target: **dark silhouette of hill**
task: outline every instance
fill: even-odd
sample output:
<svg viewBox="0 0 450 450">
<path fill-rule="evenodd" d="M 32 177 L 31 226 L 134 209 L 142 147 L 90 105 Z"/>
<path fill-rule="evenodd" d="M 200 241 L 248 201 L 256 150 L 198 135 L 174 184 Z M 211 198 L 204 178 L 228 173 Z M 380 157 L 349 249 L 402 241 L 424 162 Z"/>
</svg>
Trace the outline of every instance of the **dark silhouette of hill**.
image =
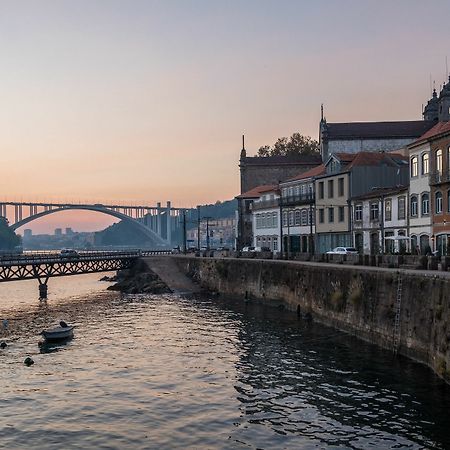
<svg viewBox="0 0 450 450">
<path fill-rule="evenodd" d="M 95 233 L 95 246 L 129 246 L 153 248 L 157 245 L 138 229 L 129 223 L 120 221 L 101 231 Z M 222 202 L 217 202 L 214 204 L 200 205 L 200 218 L 209 217 L 214 219 L 234 217 L 237 204 L 236 200 L 230 200 Z M 189 208 L 186 214 L 186 228 L 190 229 L 197 226 L 197 208 Z M 180 230 L 172 235 L 172 242 L 176 245 L 182 244 L 182 230 Z M 165 230 L 165 217 L 163 214 L 162 219 L 162 230 Z"/>
</svg>

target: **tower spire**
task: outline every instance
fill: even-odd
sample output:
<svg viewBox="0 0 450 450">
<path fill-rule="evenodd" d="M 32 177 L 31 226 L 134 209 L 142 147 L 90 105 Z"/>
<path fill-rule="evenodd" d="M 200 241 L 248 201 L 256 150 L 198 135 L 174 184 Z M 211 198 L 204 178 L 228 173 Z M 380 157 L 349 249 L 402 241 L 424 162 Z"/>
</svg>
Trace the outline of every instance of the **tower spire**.
<svg viewBox="0 0 450 450">
<path fill-rule="evenodd" d="M 240 156 L 241 159 L 246 157 L 245 140 L 245 135 L 242 135 L 242 147 L 241 151 Z"/>
</svg>

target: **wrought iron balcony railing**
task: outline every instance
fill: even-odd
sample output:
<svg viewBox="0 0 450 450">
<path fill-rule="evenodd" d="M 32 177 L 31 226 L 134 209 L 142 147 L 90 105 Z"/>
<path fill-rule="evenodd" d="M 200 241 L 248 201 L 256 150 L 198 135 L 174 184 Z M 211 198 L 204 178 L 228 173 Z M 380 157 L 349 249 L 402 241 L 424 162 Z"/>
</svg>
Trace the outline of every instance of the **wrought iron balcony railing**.
<svg viewBox="0 0 450 450">
<path fill-rule="evenodd" d="M 258 201 L 254 201 L 252 204 L 252 210 L 258 210 L 276 207 L 279 207 L 279 198 L 275 198 L 275 199 L 262 200 Z"/>
<path fill-rule="evenodd" d="M 307 193 L 301 194 L 282 197 L 282 205 L 285 206 L 291 206 L 309 204 L 314 202 L 315 198 L 315 197 L 314 193 L 309 192 Z"/>
</svg>

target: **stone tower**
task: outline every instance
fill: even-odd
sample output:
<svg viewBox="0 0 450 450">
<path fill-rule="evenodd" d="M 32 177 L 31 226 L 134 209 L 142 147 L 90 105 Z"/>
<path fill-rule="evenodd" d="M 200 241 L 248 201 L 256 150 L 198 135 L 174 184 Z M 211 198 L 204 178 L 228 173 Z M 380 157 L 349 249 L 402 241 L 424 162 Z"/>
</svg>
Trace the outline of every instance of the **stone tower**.
<svg viewBox="0 0 450 450">
<path fill-rule="evenodd" d="M 438 120 L 439 112 L 439 100 L 435 89 L 433 89 L 433 93 L 432 97 L 428 102 L 424 109 L 423 114 L 423 119 L 426 120 L 432 121 L 436 121 Z"/>
<path fill-rule="evenodd" d="M 440 93 L 439 98 L 439 111 L 438 118 L 440 122 L 446 122 L 450 120 L 450 76 L 447 84 L 444 85 Z"/>
</svg>

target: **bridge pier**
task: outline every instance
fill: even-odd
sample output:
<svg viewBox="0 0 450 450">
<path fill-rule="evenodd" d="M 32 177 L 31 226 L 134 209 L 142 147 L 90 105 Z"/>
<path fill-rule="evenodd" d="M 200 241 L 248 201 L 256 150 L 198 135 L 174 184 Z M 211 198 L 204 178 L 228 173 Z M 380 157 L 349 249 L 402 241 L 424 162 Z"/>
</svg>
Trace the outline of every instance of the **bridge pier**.
<svg viewBox="0 0 450 450">
<path fill-rule="evenodd" d="M 47 275 L 47 277 L 43 279 L 39 277 L 38 279 L 39 285 L 39 300 L 47 300 L 48 296 L 48 281 L 49 277 Z"/>
</svg>

